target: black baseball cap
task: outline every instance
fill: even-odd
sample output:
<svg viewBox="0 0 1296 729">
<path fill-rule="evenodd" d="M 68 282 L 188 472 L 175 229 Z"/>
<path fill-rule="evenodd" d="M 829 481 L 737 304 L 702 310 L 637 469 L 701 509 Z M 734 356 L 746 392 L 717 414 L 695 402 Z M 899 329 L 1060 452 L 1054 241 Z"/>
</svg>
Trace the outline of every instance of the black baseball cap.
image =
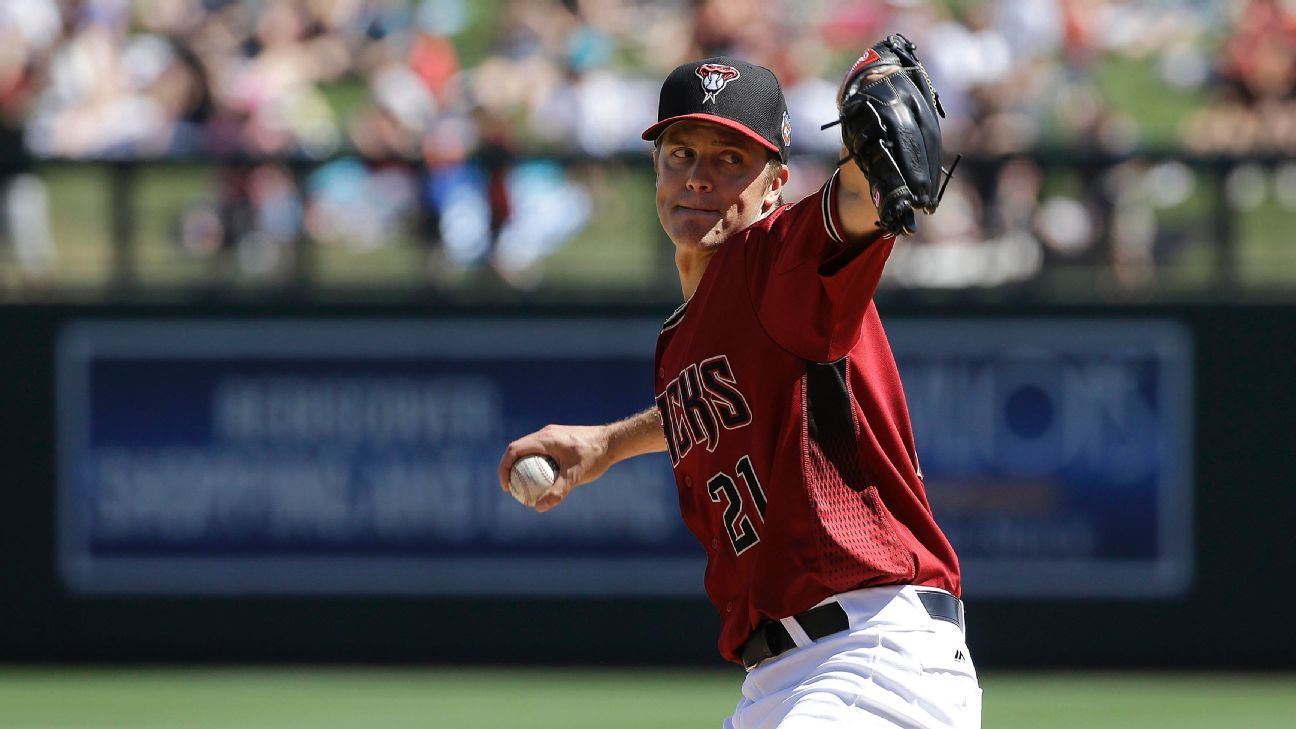
<svg viewBox="0 0 1296 729">
<path fill-rule="evenodd" d="M 656 140 L 668 126 L 678 121 L 692 119 L 712 122 L 738 131 L 775 153 L 786 164 L 791 140 L 791 123 L 781 85 L 772 70 L 733 58 L 720 56 L 686 63 L 673 70 L 663 83 L 660 95 L 658 121 L 643 132 L 643 140 Z"/>
</svg>

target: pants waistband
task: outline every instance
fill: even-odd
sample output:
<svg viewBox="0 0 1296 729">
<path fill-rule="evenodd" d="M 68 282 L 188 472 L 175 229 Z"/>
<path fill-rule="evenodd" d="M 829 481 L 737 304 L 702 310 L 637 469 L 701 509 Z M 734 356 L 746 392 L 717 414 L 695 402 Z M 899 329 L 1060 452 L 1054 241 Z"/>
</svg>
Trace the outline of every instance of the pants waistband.
<svg viewBox="0 0 1296 729">
<path fill-rule="evenodd" d="M 780 621 L 766 620 L 757 627 L 742 647 L 740 654 L 745 668 L 750 671 L 762 662 L 797 647 L 795 640 Z M 849 619 L 846 611 L 838 601 L 832 600 L 792 617 L 812 642 L 849 629 Z M 963 602 L 951 594 L 941 590 L 917 588 L 914 592 L 930 618 L 951 623 L 966 633 Z"/>
</svg>

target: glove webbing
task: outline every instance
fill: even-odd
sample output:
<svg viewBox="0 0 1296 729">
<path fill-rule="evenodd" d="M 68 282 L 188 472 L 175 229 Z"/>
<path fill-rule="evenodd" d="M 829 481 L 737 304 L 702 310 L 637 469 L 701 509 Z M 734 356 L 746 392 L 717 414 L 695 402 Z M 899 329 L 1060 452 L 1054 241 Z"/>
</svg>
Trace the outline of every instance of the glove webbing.
<svg viewBox="0 0 1296 729">
<path fill-rule="evenodd" d="M 922 63 L 918 62 L 916 68 L 922 75 L 925 81 L 932 98 L 933 104 L 941 118 L 945 118 L 946 115 L 942 105 L 939 100 L 939 95 L 935 89 L 928 73 Z M 915 67 L 901 68 L 906 71 L 915 70 Z"/>
</svg>

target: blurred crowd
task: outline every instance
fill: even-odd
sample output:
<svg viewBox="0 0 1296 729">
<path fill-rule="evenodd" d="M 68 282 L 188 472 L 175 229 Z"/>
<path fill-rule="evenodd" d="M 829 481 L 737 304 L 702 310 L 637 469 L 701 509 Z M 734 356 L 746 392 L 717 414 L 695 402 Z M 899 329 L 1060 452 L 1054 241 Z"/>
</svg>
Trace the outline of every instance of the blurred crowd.
<svg viewBox="0 0 1296 729">
<path fill-rule="evenodd" d="M 1049 261 L 1110 262 L 1123 281 L 1144 282 L 1165 250 L 1174 252 L 1147 217 L 1190 197 L 1196 177 L 1180 163 L 1134 163 L 1099 169 L 1065 160 L 1124 156 L 1147 146 L 1147 119 L 1103 93 L 1102 74 L 1134 68 L 1151 68 L 1150 88 L 1197 100 L 1175 125 L 1173 145 L 1193 154 L 1296 156 L 1296 3 L 1291 0 L 788 0 L 102 0 L 6 0 L 0 4 L 0 115 L 5 229 L 24 268 L 39 273 L 56 265 L 55 245 L 40 212 L 47 196 L 31 169 L 39 158 L 221 159 L 217 189 L 188 207 L 174 225 L 177 244 L 197 257 L 232 253 L 251 272 L 284 271 L 298 241 L 372 249 L 412 239 L 425 246 L 430 274 L 488 266 L 517 286 L 533 285 L 538 263 L 584 229 L 608 193 L 593 168 L 645 154 L 638 134 L 655 116 L 659 80 L 680 61 L 731 53 L 773 68 L 785 85 L 793 123 L 793 199 L 817 186 L 834 163 L 840 139 L 818 127 L 833 118 L 838 76 L 866 43 L 901 28 L 916 42 L 947 109 L 946 146 L 975 160 L 954 177 L 941 212 L 924 231 L 926 241 L 897 257 L 892 281 L 917 286 L 993 285 L 1034 277 Z M 1296 210 L 1296 168 L 1287 165 L 1259 176 Z M 1068 180 L 1046 185 L 1058 165 Z"/>
</svg>

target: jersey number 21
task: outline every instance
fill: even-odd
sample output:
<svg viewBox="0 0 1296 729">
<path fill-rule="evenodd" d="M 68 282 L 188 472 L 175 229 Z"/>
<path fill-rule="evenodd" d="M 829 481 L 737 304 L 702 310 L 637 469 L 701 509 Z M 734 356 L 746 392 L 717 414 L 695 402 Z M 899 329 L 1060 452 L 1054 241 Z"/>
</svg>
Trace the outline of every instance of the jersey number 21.
<svg viewBox="0 0 1296 729">
<path fill-rule="evenodd" d="M 759 542 L 759 535 L 749 517 L 743 513 L 744 499 L 734 479 L 724 472 L 719 472 L 707 482 L 708 492 L 712 501 L 716 503 L 725 502 L 723 517 L 725 527 L 736 554 L 740 555 L 752 546 Z M 755 506 L 762 523 L 766 512 L 767 499 L 748 456 L 744 455 L 736 464 L 737 477 L 742 481 Z"/>
</svg>

